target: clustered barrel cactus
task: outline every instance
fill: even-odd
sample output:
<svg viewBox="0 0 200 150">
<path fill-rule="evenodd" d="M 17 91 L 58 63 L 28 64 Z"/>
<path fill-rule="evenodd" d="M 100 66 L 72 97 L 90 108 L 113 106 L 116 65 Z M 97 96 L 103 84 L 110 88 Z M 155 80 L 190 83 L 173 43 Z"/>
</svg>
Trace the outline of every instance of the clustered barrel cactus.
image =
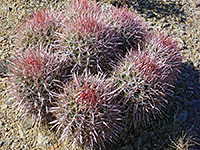
<svg viewBox="0 0 200 150">
<path fill-rule="evenodd" d="M 40 123 L 45 121 L 59 132 L 61 133 L 61 138 L 74 147 L 79 146 L 85 149 L 106 149 L 106 145 L 117 143 L 122 132 L 127 128 L 133 128 L 142 123 L 147 123 L 167 103 L 166 96 L 170 94 L 173 87 L 172 82 L 179 70 L 181 59 L 178 44 L 171 36 L 157 31 L 148 31 L 148 28 L 142 20 L 135 14 L 124 7 L 118 8 L 95 3 L 87 0 L 72 0 L 63 11 L 50 10 L 40 11 L 32 15 L 22 22 L 18 28 L 14 44 L 15 55 L 11 61 L 9 66 L 10 74 L 8 77 L 8 91 L 10 98 L 18 109 L 26 116 L 32 115 L 34 122 Z"/>
</svg>

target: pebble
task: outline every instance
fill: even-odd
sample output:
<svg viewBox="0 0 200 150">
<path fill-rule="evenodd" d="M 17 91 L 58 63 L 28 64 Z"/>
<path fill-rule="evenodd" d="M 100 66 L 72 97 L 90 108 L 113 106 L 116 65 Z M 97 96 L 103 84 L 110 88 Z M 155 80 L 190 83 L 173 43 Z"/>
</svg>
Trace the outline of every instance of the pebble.
<svg viewBox="0 0 200 150">
<path fill-rule="evenodd" d="M 25 131 L 26 131 L 32 127 L 33 126 L 33 122 L 31 118 L 26 117 L 22 119 L 22 126 Z"/>
<path fill-rule="evenodd" d="M 0 37 L 0 42 L 2 42 L 5 38 L 4 37 Z"/>
<path fill-rule="evenodd" d="M 38 135 L 37 144 L 40 145 L 47 145 L 48 143 L 48 141 L 46 137 L 44 136 L 39 132 Z"/>
<path fill-rule="evenodd" d="M 194 62 L 194 67 L 199 68 L 199 63 Z"/>
<path fill-rule="evenodd" d="M 20 128 L 19 130 L 19 134 L 21 138 L 24 138 L 24 134 L 22 130 Z"/>
<path fill-rule="evenodd" d="M 2 104 L 1 107 L 2 110 L 4 110 L 8 108 L 8 105 L 4 104 Z"/>
<path fill-rule="evenodd" d="M 0 141 L 0 147 L 2 147 L 4 143 L 3 141 Z"/>
</svg>

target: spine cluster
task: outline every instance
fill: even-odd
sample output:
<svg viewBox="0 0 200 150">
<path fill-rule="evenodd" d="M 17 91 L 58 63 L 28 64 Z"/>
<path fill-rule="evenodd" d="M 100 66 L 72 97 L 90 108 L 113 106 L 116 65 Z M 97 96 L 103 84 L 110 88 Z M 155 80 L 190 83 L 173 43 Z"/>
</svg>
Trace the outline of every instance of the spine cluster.
<svg viewBox="0 0 200 150">
<path fill-rule="evenodd" d="M 10 74 L 8 78 L 8 91 L 10 98 L 14 103 L 15 107 L 19 109 L 23 115 L 32 117 L 34 122 L 40 124 L 44 121 L 61 133 L 61 138 L 74 147 L 80 146 L 86 149 L 106 149 L 107 144 L 113 144 L 118 142 L 120 135 L 127 128 L 133 128 L 142 123 L 146 123 L 167 104 L 166 96 L 170 94 L 173 87 L 172 82 L 179 70 L 181 59 L 178 44 L 171 36 L 157 31 L 148 31 L 148 28 L 138 15 L 129 11 L 126 7 L 117 8 L 85 0 L 73 0 L 63 11 L 53 10 L 45 10 L 34 13 L 20 24 L 15 38 L 14 47 L 15 53 L 9 65 Z"/>
</svg>

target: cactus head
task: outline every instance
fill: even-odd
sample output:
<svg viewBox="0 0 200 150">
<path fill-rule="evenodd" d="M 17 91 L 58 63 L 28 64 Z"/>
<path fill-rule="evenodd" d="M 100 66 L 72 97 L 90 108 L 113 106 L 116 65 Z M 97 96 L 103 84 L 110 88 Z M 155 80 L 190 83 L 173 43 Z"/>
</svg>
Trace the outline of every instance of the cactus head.
<svg viewBox="0 0 200 150">
<path fill-rule="evenodd" d="M 170 71 L 170 75 L 168 75 L 168 79 L 174 79 L 174 77 L 179 71 L 181 65 L 182 60 L 180 52 L 180 48 L 177 41 L 171 36 L 165 33 L 156 31 L 158 32 L 150 32 L 148 37 L 148 41 L 145 46 L 147 48 L 145 48 L 147 52 L 149 51 L 153 51 L 158 54 L 156 59 L 159 61 L 160 60 L 165 59 L 165 62 L 166 68 L 167 66 Z"/>
<path fill-rule="evenodd" d="M 24 51 L 26 49 L 30 47 L 40 47 L 41 45 L 44 47 L 49 46 L 54 47 L 51 45 L 53 45 L 57 38 L 55 32 L 59 30 L 60 26 L 61 18 L 61 16 L 59 12 L 55 10 L 43 10 L 32 14 L 31 16 L 26 18 L 24 21 L 19 24 L 19 28 L 17 30 L 17 35 L 16 33 L 14 44 L 13 44 L 16 50 L 20 51 Z"/>
<path fill-rule="evenodd" d="M 74 75 L 73 79 L 70 83 L 66 85 L 64 89 L 64 93 L 59 96 L 56 104 L 57 106 L 51 110 L 55 117 L 57 119 L 50 124 L 55 124 L 54 127 L 57 126 L 59 132 L 60 128 L 62 132 L 61 139 L 64 139 L 68 142 L 74 146 L 80 145 L 84 147 L 93 149 L 98 148 L 105 148 L 105 144 L 112 144 L 116 142 L 122 129 L 122 123 L 118 119 L 121 117 L 120 107 L 112 102 L 113 98 L 109 93 L 112 91 L 112 87 L 110 83 L 105 80 L 103 76 L 98 75 L 96 76 L 86 75 L 78 76 Z"/>
<path fill-rule="evenodd" d="M 8 87 L 7 91 L 11 97 L 9 98 L 14 100 L 14 106 L 23 113 L 21 115 L 31 115 L 35 123 L 41 123 L 44 119 L 44 121 L 48 119 L 48 110 L 50 106 L 52 106 L 53 99 L 55 94 L 59 88 L 57 85 L 66 80 L 66 76 L 65 78 L 61 77 L 68 74 L 69 70 L 67 73 L 68 62 L 63 62 L 57 54 L 52 55 L 44 49 L 30 48 L 24 52 L 14 57 L 9 66 L 10 75 L 8 79 Z"/>
<path fill-rule="evenodd" d="M 144 51 L 140 52 L 130 52 L 126 57 L 120 64 L 120 65 L 116 67 L 113 77 L 114 80 L 118 86 L 120 93 L 125 96 L 122 99 L 121 103 L 127 108 L 127 112 L 126 117 L 128 117 L 128 121 L 131 123 L 130 126 L 134 125 L 134 127 L 140 123 L 144 123 L 148 122 L 150 117 L 158 112 L 159 112 L 161 107 L 167 102 L 165 98 L 166 95 L 169 94 L 170 88 L 172 87 L 168 81 L 167 78 L 170 72 L 166 67 L 164 60 L 162 61 L 156 59 L 157 54 L 155 52 L 147 53 Z"/>
</svg>

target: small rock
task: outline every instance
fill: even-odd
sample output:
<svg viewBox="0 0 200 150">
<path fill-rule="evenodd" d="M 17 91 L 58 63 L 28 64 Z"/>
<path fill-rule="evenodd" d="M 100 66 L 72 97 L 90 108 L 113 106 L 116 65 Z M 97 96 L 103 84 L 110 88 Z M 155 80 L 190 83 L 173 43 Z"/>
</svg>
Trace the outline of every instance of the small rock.
<svg viewBox="0 0 200 150">
<path fill-rule="evenodd" d="M 199 64 L 198 63 L 194 63 L 194 67 L 198 68 L 199 66 Z"/>
<path fill-rule="evenodd" d="M 195 3 L 196 7 L 200 7 L 200 0 L 195 0 Z"/>
<path fill-rule="evenodd" d="M 0 37 L 0 42 L 2 42 L 5 38 L 4 37 Z"/>
<path fill-rule="evenodd" d="M 8 25 L 4 28 L 9 29 L 12 27 L 9 25 Z"/>
<path fill-rule="evenodd" d="M 36 144 L 40 145 L 44 145 L 48 144 L 48 141 L 45 136 L 43 136 L 39 131 L 38 136 L 37 142 L 39 142 Z"/>
<path fill-rule="evenodd" d="M 0 147 L 2 147 L 4 143 L 3 141 L 0 141 Z"/>
<path fill-rule="evenodd" d="M 26 118 L 23 119 L 22 124 L 23 129 L 26 131 L 32 127 L 33 125 L 33 123 L 31 119 L 26 117 Z"/>
<path fill-rule="evenodd" d="M 20 137 L 23 138 L 24 136 L 24 134 L 20 128 L 19 133 Z"/>
<path fill-rule="evenodd" d="M 146 18 L 151 18 L 156 17 L 155 13 L 154 13 L 151 11 L 147 11 L 146 16 L 148 17 Z"/>
<path fill-rule="evenodd" d="M 186 35 L 187 33 L 183 30 L 179 30 L 178 32 L 182 35 Z"/>
</svg>

